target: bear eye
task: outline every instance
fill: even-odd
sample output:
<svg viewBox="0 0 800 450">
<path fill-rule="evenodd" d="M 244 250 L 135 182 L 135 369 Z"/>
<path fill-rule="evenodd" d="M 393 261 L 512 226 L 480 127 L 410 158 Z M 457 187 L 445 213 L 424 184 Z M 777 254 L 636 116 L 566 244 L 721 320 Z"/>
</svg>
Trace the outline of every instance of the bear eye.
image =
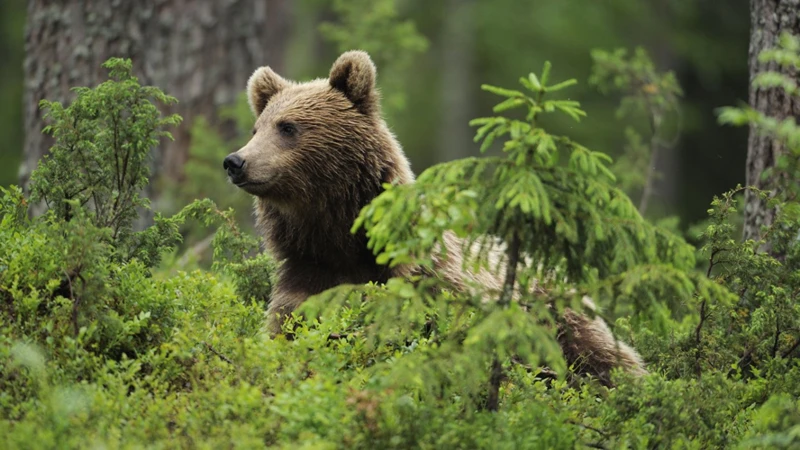
<svg viewBox="0 0 800 450">
<path fill-rule="evenodd" d="M 257 131 L 256 128 L 253 128 L 252 131 L 252 135 L 255 135 Z"/>
<path fill-rule="evenodd" d="M 296 135 L 297 131 L 296 127 L 292 124 L 287 122 L 281 122 L 277 124 L 280 134 L 286 137 L 293 137 Z"/>
</svg>

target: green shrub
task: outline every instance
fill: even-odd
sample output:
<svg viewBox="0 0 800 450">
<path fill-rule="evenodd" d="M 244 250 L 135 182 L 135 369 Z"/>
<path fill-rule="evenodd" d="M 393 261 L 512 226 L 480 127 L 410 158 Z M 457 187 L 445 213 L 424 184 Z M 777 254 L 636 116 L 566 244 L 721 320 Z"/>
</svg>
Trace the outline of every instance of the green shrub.
<svg viewBox="0 0 800 450">
<path fill-rule="evenodd" d="M 509 276 L 497 302 L 483 302 L 482 286 L 462 295 L 435 277 L 390 280 L 386 285 L 341 286 L 312 298 L 290 322 L 291 337 L 269 338 L 260 330 L 277 263 L 257 251 L 258 241 L 238 228 L 232 208 L 221 212 L 211 200 L 196 200 L 172 216 L 157 216 L 151 228 L 133 231 L 134 209 L 149 207 L 138 195 L 147 176 L 146 153 L 178 118 L 161 116 L 151 100 L 169 100 L 160 90 L 138 86 L 127 61 L 110 60 L 111 80 L 94 89 L 80 89 L 77 101 L 68 107 L 47 103 L 57 144 L 35 178 L 34 192 L 51 207 L 43 217 L 27 218 L 28 201 L 16 187 L 0 192 L 0 431 L 8 448 L 154 447 L 159 448 L 279 447 L 283 448 L 719 448 L 724 447 L 791 448 L 796 445 L 800 370 L 794 358 L 800 311 L 792 300 L 797 290 L 796 208 L 793 197 L 776 197 L 781 219 L 763 235 L 782 256 L 756 251 L 762 242 L 737 240 L 737 189 L 714 200 L 697 250 L 673 232 L 644 220 L 625 193 L 617 187 L 607 157 L 542 127 L 542 115 L 561 112 L 579 121 L 584 114 L 577 103 L 555 97 L 573 82 L 549 83 L 548 67 L 521 80 L 523 90 L 484 87 L 504 98 L 492 116 L 474 121 L 484 148 L 503 138 L 503 155 L 455 161 L 426 170 L 412 186 L 392 186 L 363 210 L 353 230 L 364 228 L 380 261 L 390 264 L 414 263 L 430 268 L 430 256 L 448 230 L 464 239 L 468 267 L 488 266 L 487 245 L 497 239 L 507 242 Z M 558 313 L 586 293 L 596 299 L 617 334 L 634 343 L 648 361 L 651 374 L 637 380 L 615 372 L 615 388 L 604 387 L 594 379 L 570 377 L 553 334 Z M 171 258 L 185 233 L 215 227 L 210 270 L 182 271 Z M 529 286 L 537 278 L 547 289 L 509 302 L 512 288 Z M 139 167 L 120 178 L 114 162 L 129 151 Z M 127 122 L 118 142 L 109 139 L 122 119 Z M 75 159 L 88 157 L 96 163 L 87 169 Z M 730 110 L 725 118 L 743 117 Z"/>
</svg>

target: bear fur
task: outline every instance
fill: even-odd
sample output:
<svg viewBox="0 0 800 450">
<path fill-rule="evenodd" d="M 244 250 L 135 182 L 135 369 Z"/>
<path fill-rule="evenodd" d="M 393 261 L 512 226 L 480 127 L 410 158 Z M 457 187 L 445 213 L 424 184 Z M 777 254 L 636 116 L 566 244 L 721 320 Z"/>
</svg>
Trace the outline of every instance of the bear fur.
<svg viewBox="0 0 800 450">
<path fill-rule="evenodd" d="M 257 118 L 251 140 L 237 152 L 226 158 L 225 166 L 233 183 L 254 196 L 257 228 L 263 235 L 267 249 L 281 264 L 267 313 L 268 331 L 279 334 L 284 318 L 310 296 L 341 284 L 385 283 L 389 278 L 408 276 L 419 272 L 419 268 L 404 266 L 392 268 L 376 263 L 374 254 L 367 248 L 367 239 L 363 230 L 353 235 L 350 229 L 361 209 L 382 192 L 382 183 L 414 183 L 414 176 L 403 150 L 381 116 L 379 95 L 376 86 L 376 69 L 368 54 L 362 51 L 350 51 L 341 55 L 331 67 L 329 78 L 300 83 L 285 80 L 267 67 L 258 68 L 248 81 L 247 90 L 250 107 Z M 579 366 L 579 372 L 589 373 L 607 381 L 609 371 L 615 366 L 637 375 L 645 373 L 641 359 L 634 350 L 615 339 L 602 319 L 589 317 L 567 310 L 558 337 L 568 363 Z M 474 283 L 499 292 L 506 274 L 483 271 L 472 273 L 462 270 L 461 242 L 453 234 L 445 234 L 446 258 L 434 258 L 435 274 L 460 290 Z M 498 248 L 495 257 L 501 262 L 504 254 Z M 590 298 L 583 301 L 592 308 Z"/>
</svg>

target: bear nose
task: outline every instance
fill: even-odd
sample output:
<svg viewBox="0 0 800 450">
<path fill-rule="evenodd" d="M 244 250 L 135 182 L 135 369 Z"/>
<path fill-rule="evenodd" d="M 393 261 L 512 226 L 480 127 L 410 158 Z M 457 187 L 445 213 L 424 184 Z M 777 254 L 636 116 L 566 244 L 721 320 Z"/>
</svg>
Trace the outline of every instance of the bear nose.
<svg viewBox="0 0 800 450">
<path fill-rule="evenodd" d="M 233 183 L 239 183 L 242 179 L 244 175 L 243 167 L 246 162 L 241 157 L 234 153 L 226 157 L 223 162 L 223 167 L 226 171 L 228 175 Z"/>
<path fill-rule="evenodd" d="M 244 164 L 244 160 L 241 157 L 234 153 L 234 154 L 229 155 L 224 159 L 223 164 L 223 168 L 229 172 L 240 172 Z"/>
</svg>

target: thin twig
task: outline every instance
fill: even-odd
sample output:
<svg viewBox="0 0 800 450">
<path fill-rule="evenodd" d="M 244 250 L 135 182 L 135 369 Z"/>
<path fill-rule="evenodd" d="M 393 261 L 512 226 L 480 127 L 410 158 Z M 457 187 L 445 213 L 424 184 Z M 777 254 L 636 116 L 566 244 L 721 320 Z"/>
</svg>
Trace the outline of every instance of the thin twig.
<svg viewBox="0 0 800 450">
<path fill-rule="evenodd" d="M 501 382 L 502 382 L 503 374 L 502 366 L 496 355 L 492 363 L 489 386 L 489 391 L 486 403 L 486 409 L 490 411 L 497 411 L 499 408 L 499 390 Z"/>
<path fill-rule="evenodd" d="M 701 343 L 701 331 L 705 320 L 707 316 L 705 312 L 706 306 L 706 301 L 705 299 L 701 302 L 700 315 L 700 320 L 696 328 L 695 333 L 695 338 L 698 348 Z"/>
<path fill-rule="evenodd" d="M 62 271 L 66 277 L 68 283 L 70 295 L 70 299 L 73 302 L 71 316 L 71 320 L 73 325 L 75 337 L 79 334 L 78 322 L 78 307 L 79 301 L 75 296 L 73 287 L 70 275 L 66 271 L 62 269 Z"/>
<path fill-rule="evenodd" d="M 701 339 L 701 331 L 707 316 L 705 311 L 706 307 L 706 301 L 704 298 L 701 303 L 700 314 L 700 320 L 697 326 L 695 331 L 696 347 L 696 369 L 698 376 L 701 371 L 700 367 Z"/>
<path fill-rule="evenodd" d="M 718 263 L 714 259 L 717 254 L 721 252 L 722 249 L 716 248 L 711 252 L 709 259 L 709 266 L 706 274 L 709 279 L 711 276 L 712 271 L 713 267 Z"/>
<path fill-rule="evenodd" d="M 517 357 L 512 357 L 511 362 L 520 366 L 528 372 L 533 372 L 538 370 L 538 372 L 534 378 L 546 382 L 552 380 L 558 380 L 558 373 L 548 367 L 534 367 L 529 364 L 524 363 Z"/>
<path fill-rule="evenodd" d="M 697 369 L 698 375 L 700 372 L 700 366 L 699 361 L 700 357 L 701 337 L 702 330 L 704 323 L 708 316 L 706 313 L 706 306 L 707 302 L 705 298 L 701 301 L 700 310 L 700 319 L 695 331 L 695 338 L 697 349 L 696 357 Z M 716 264 L 715 257 L 722 250 L 718 248 L 711 251 L 709 258 L 709 264 L 706 275 L 710 279 L 713 268 Z"/>
<path fill-rule="evenodd" d="M 585 443 L 586 446 L 592 448 L 606 450 L 606 447 L 598 443 L 594 443 L 588 442 L 590 443 Z"/>
<path fill-rule="evenodd" d="M 800 338 L 797 338 L 792 346 L 786 351 L 782 354 L 782 358 L 786 358 L 790 356 L 800 345 Z"/>
<path fill-rule="evenodd" d="M 605 440 L 609 438 L 609 434 L 597 428 L 587 425 L 578 422 L 573 420 L 568 420 L 567 423 L 580 427 L 587 430 L 595 432 L 602 436 Z M 598 442 L 589 442 L 584 444 L 588 447 L 600 449 L 605 449 L 607 448 Z"/>
<path fill-rule="evenodd" d="M 776 327 L 773 346 L 772 351 L 772 358 L 776 357 L 779 345 L 779 338 L 781 334 L 780 324 L 780 320 L 776 320 Z"/>
<path fill-rule="evenodd" d="M 587 430 L 589 430 L 595 432 L 599 434 L 603 437 L 607 439 L 609 436 L 607 433 L 597 428 L 577 422 L 571 421 L 569 423 L 576 425 Z"/>
<path fill-rule="evenodd" d="M 235 365 L 235 363 L 230 359 L 223 354 L 216 350 L 215 348 L 205 341 L 202 341 L 202 345 L 203 343 L 209 351 L 210 351 L 217 356 L 222 360 L 231 365 Z"/>
</svg>

